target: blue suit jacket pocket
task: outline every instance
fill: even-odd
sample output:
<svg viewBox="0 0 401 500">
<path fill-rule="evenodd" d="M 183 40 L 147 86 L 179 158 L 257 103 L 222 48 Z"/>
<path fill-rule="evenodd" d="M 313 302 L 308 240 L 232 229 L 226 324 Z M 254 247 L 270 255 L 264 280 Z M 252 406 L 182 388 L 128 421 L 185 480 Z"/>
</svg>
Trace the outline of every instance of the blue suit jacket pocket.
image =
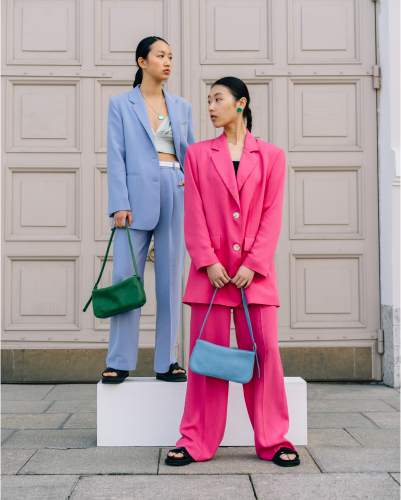
<svg viewBox="0 0 401 500">
<path fill-rule="evenodd" d="M 139 172 L 127 172 L 127 175 L 139 175 Z"/>
<path fill-rule="evenodd" d="M 180 124 L 183 135 L 186 140 L 187 140 L 188 132 L 188 120 L 183 120 L 185 121 L 181 121 Z"/>
</svg>

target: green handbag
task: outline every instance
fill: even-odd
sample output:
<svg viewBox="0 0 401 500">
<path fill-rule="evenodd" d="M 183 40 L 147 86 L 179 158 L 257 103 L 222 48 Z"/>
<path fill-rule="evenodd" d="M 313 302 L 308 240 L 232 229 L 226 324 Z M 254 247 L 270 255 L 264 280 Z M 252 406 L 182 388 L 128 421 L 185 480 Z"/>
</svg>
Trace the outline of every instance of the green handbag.
<svg viewBox="0 0 401 500">
<path fill-rule="evenodd" d="M 116 228 L 113 228 L 101 270 L 97 281 L 93 289 L 91 297 L 85 306 L 82 312 L 86 311 L 91 301 L 93 301 L 93 309 L 94 315 L 98 318 L 107 318 L 135 309 L 142 307 L 146 302 L 146 295 L 138 272 L 135 258 L 130 238 L 129 227 L 125 225 L 128 235 L 128 239 L 135 271 L 135 275 L 117 284 L 105 288 L 97 289 L 103 273 L 111 244 Z"/>
</svg>

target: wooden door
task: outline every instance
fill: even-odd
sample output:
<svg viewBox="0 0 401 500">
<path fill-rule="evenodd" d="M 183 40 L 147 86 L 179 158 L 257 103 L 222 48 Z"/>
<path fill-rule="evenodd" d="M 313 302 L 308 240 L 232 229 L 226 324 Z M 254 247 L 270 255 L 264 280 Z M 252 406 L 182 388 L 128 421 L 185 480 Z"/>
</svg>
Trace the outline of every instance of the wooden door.
<svg viewBox="0 0 401 500">
<path fill-rule="evenodd" d="M 220 77 L 233 76 L 243 79 L 249 88 L 253 118 L 253 136 L 275 144 L 286 151 L 287 168 L 282 229 L 275 257 L 281 306 L 278 310 L 280 347 L 285 373 L 289 375 L 301 375 L 309 379 L 358 379 L 381 378 L 380 358 L 376 351 L 377 333 L 380 327 L 377 162 L 376 93 L 373 87 L 372 69 L 375 64 L 375 3 L 356 0 L 198 0 L 191 3 L 191 95 L 198 139 L 209 139 L 222 133 L 211 125 L 207 110 L 207 96 L 211 84 Z M 189 315 L 186 311 L 185 322 L 188 328 Z M 233 331 L 231 344 L 236 345 Z"/>
<path fill-rule="evenodd" d="M 174 70 L 166 89 L 176 94 L 182 94 L 181 65 L 181 4 L 179 0 L 57 0 L 11 0 L 2 2 L 4 20 L 8 22 L 3 34 L 2 87 L 3 119 L 2 123 L 3 195 L 3 348 L 8 349 L 43 349 L 42 354 L 51 349 L 107 349 L 110 321 L 94 319 L 91 308 L 84 314 L 82 309 L 90 294 L 101 267 L 110 235 L 110 220 L 107 214 L 107 167 L 106 156 L 108 103 L 111 96 L 131 90 L 137 68 L 135 64 L 135 49 L 140 39 L 153 34 L 169 40 L 174 54 Z M 140 348 L 152 348 L 154 344 L 156 306 L 153 259 L 150 251 L 145 273 L 145 288 L 149 299 L 142 312 L 140 339 Z M 111 285 L 112 258 L 111 254 L 100 286 Z M 180 354 L 181 329 L 175 351 Z"/>
<path fill-rule="evenodd" d="M 212 128 L 207 111 L 207 91 L 217 78 L 232 75 L 243 79 L 250 89 L 254 136 L 277 145 L 286 151 L 287 169 L 282 230 L 275 257 L 281 303 L 279 314 L 279 338 L 285 372 L 311 379 L 380 379 L 380 356 L 376 353 L 377 332 L 380 328 L 376 102 L 372 73 L 375 62 L 375 2 L 356 0 L 61 0 L 11 0 L 3 3 L 2 102 L 4 110 L 2 118 L 3 344 L 4 349 L 107 349 L 109 324 L 81 312 L 100 268 L 110 232 L 110 222 L 107 213 L 106 150 L 108 101 L 112 95 L 131 90 L 135 72 L 135 47 L 139 40 L 151 33 L 164 37 L 171 45 L 175 64 L 166 89 L 191 101 L 197 140 L 209 139 L 222 132 Z M 140 348 L 151 348 L 154 344 L 155 312 L 154 273 L 152 259 L 147 260 L 145 277 L 149 301 L 144 309 L 141 323 Z M 176 351 L 180 361 L 188 361 L 189 307 L 183 305 L 183 320 L 177 339 Z M 110 255 L 101 286 L 110 284 L 112 263 Z"/>
</svg>

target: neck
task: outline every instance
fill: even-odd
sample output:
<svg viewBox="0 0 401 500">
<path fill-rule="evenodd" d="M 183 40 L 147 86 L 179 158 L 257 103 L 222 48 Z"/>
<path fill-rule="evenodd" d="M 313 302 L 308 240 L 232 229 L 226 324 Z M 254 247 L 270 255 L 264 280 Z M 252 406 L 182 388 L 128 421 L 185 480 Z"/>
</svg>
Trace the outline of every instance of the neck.
<svg viewBox="0 0 401 500">
<path fill-rule="evenodd" d="M 244 121 L 240 115 L 238 119 L 224 126 L 224 130 L 227 140 L 227 142 L 235 145 L 238 143 L 242 143 L 244 142 L 247 131 Z"/>
<path fill-rule="evenodd" d="M 142 94 L 147 98 L 153 99 L 151 98 L 159 99 L 163 97 L 162 88 L 162 81 L 153 79 L 155 78 L 150 77 L 144 72 L 142 82 L 140 86 L 140 90 Z"/>
</svg>

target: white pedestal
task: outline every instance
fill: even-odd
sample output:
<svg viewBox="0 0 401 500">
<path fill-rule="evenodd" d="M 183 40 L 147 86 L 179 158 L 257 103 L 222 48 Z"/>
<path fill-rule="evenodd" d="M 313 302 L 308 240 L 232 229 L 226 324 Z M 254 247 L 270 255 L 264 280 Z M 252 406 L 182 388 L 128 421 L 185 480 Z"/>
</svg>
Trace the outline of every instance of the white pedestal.
<svg viewBox="0 0 401 500">
<path fill-rule="evenodd" d="M 140 446 L 173 447 L 180 436 L 179 427 L 183 413 L 187 383 L 168 383 L 151 378 L 128 378 L 121 384 L 113 385 L 98 383 L 97 390 L 97 446 Z M 226 429 L 221 446 L 254 446 L 253 430 L 249 420 L 245 404 L 242 385 L 230 381 Z M 290 426 L 287 438 L 295 445 L 307 445 L 307 383 L 299 377 L 285 377 L 285 386 L 289 410 Z"/>
</svg>

